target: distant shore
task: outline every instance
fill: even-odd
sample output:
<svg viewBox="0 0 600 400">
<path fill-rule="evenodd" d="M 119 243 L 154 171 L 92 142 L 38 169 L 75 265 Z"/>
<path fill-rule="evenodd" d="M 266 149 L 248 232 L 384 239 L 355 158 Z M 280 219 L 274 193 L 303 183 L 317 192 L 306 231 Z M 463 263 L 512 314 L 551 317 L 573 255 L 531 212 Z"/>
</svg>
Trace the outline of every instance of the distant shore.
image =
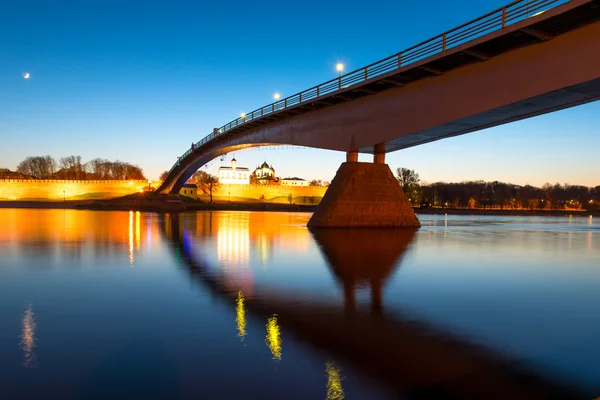
<svg viewBox="0 0 600 400">
<path fill-rule="evenodd" d="M 80 200 L 68 201 L 0 201 L 0 208 L 43 209 L 71 209 L 109 211 L 132 211 L 166 212 L 201 211 L 267 211 L 290 212 L 314 212 L 318 206 L 310 205 L 299 205 L 293 204 L 256 202 L 252 203 L 232 202 L 205 203 L 199 202 L 178 202 L 126 200 L 116 199 L 108 200 L 84 201 Z M 435 214 L 440 215 L 448 214 L 453 215 L 478 215 L 501 216 L 566 216 L 570 215 L 586 217 L 590 215 L 600 216 L 600 210 L 589 211 L 583 210 L 498 210 L 439 208 L 421 208 L 417 207 L 413 209 L 419 215 Z"/>
<path fill-rule="evenodd" d="M 562 216 L 569 216 L 569 215 L 586 217 L 590 215 L 596 216 L 600 216 L 600 210 L 532 210 L 514 209 L 516 210 L 506 209 L 502 210 L 496 209 L 485 209 L 467 209 L 445 208 L 420 208 L 416 207 L 414 209 L 417 215 L 437 214 L 462 215 L 478 215 L 501 216 L 547 216 L 551 217 Z"/>
</svg>

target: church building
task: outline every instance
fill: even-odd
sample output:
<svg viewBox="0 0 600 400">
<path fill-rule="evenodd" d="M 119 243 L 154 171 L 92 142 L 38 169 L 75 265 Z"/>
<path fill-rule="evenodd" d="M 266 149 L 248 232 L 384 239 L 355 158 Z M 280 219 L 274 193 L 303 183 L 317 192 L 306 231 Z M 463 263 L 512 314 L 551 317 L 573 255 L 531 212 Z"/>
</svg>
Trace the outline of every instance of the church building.
<svg viewBox="0 0 600 400">
<path fill-rule="evenodd" d="M 274 168 L 267 163 L 266 164 L 266 160 L 261 166 L 257 167 L 253 173 L 253 180 L 257 183 L 265 184 L 276 181 L 275 172 Z"/>
<path fill-rule="evenodd" d="M 231 161 L 231 167 L 219 167 L 218 172 L 218 179 L 220 184 L 243 184 L 248 185 L 250 182 L 250 173 L 248 168 L 244 167 L 238 167 L 237 162 L 234 157 Z"/>
</svg>

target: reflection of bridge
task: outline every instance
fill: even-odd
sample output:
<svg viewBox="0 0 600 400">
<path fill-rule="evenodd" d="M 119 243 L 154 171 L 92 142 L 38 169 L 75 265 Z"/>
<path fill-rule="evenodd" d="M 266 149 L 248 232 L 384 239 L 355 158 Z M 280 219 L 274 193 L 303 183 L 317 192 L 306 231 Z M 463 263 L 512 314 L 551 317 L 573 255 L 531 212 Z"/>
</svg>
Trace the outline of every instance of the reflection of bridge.
<svg viewBox="0 0 600 400">
<path fill-rule="evenodd" d="M 383 162 L 385 153 L 565 108 L 595 100 L 600 94 L 600 54 L 596 51 L 600 36 L 600 6 L 595 0 L 518 0 L 504 7 L 390 57 L 249 113 L 226 124 L 201 140 L 181 156 L 157 191 L 163 193 L 177 193 L 193 172 L 217 156 L 242 148 L 281 144 L 297 145 L 349 152 L 349 161 L 356 161 L 356 152 L 375 153 L 375 162 Z"/>
<path fill-rule="evenodd" d="M 345 292 L 345 310 L 332 305 L 311 303 L 299 295 L 264 292 L 254 286 L 254 294 L 246 298 L 239 297 L 239 287 L 233 287 L 203 260 L 194 256 L 193 248 L 196 244 L 180 221 L 181 215 L 166 215 L 161 221 L 161 230 L 193 278 L 214 294 L 233 304 L 238 304 L 238 314 L 247 312 L 252 316 L 273 324 L 272 315 L 278 314 L 277 323 L 286 331 L 315 347 L 324 349 L 339 358 L 353 363 L 357 369 L 372 376 L 394 393 L 408 398 L 429 399 L 580 399 L 594 396 L 558 384 L 550 378 L 492 352 L 413 321 L 385 314 L 380 291 L 414 237 L 414 231 L 332 230 L 318 231 L 313 234 Z M 371 286 L 372 306 L 369 311 L 356 306 L 353 295 L 356 286 L 365 285 Z M 281 357 L 279 330 L 272 326 L 273 343 L 269 342 L 274 358 Z M 245 322 L 237 327 L 243 337 Z M 240 311 L 240 300 L 244 309 Z"/>
</svg>

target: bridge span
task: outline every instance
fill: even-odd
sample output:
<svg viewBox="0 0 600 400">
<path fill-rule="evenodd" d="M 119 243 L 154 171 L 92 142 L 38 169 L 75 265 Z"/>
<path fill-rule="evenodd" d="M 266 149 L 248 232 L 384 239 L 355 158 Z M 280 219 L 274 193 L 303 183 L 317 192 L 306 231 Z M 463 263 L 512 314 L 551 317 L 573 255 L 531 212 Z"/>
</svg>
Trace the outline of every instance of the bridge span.
<svg viewBox="0 0 600 400">
<path fill-rule="evenodd" d="M 600 2 L 596 0 L 517 0 L 505 6 L 390 57 L 261 108 L 228 123 L 196 143 L 179 158 L 157 191 L 161 193 L 176 193 L 195 171 L 219 155 L 249 147 L 288 144 L 347 152 L 347 162 L 356 162 L 358 153 L 373 153 L 375 163 L 385 163 L 385 153 L 471 132 L 597 100 L 600 96 L 600 53 L 597 49 L 600 38 Z"/>
</svg>

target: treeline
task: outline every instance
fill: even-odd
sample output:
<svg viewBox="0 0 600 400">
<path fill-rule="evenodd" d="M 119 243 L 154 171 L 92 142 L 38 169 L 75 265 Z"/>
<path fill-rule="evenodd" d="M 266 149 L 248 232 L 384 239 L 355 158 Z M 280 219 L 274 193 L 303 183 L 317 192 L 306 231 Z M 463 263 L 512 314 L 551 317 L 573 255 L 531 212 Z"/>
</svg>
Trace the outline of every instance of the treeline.
<svg viewBox="0 0 600 400">
<path fill-rule="evenodd" d="M 598 209 L 600 202 L 600 186 L 592 187 L 556 183 L 554 185 L 547 183 L 540 188 L 530 185 L 523 186 L 501 182 L 468 181 L 459 183 L 450 183 L 440 182 L 428 184 L 420 184 L 419 175 L 412 170 L 400 168 L 397 171 L 399 181 L 405 193 L 413 205 L 426 205 L 436 207 L 499 209 L 551 209 L 555 210 L 570 209 L 580 209 L 593 210 Z"/>
<path fill-rule="evenodd" d="M 70 156 L 61 158 L 57 161 L 49 155 L 43 156 L 28 157 L 19 164 L 16 172 L 30 178 L 39 179 L 91 180 L 146 180 L 141 167 L 120 161 L 113 161 L 97 158 L 87 162 L 83 163 L 80 156 Z"/>
</svg>

